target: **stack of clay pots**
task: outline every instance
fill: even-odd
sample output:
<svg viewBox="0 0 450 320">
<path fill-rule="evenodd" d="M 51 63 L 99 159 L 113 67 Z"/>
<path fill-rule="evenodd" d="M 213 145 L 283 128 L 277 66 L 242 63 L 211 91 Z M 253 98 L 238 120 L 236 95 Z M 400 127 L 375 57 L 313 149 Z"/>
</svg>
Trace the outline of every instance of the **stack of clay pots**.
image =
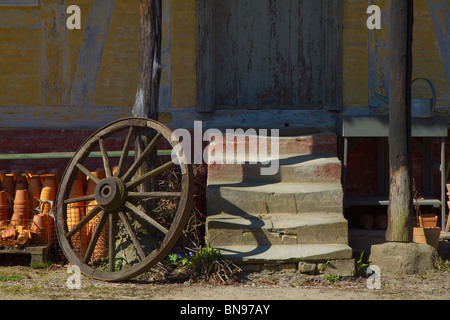
<svg viewBox="0 0 450 320">
<path fill-rule="evenodd" d="M 37 173 L 29 172 L 21 173 L 18 169 L 8 173 L 3 169 L 0 173 L 1 188 L 0 195 L 0 226 L 2 226 L 1 236 L 2 240 L 15 239 L 18 244 L 24 244 L 28 242 L 30 238 L 32 243 L 48 244 L 53 239 L 49 236 L 54 233 L 54 220 L 50 214 L 54 203 L 57 190 L 58 177 L 59 171 L 51 171 L 55 174 L 47 174 L 42 171 Z"/>
<path fill-rule="evenodd" d="M 67 226 L 69 231 L 76 225 L 80 222 L 80 221 L 85 215 L 85 202 L 79 202 L 75 203 L 71 203 L 67 205 Z M 74 246 L 75 250 L 81 254 L 84 254 L 87 248 L 88 239 L 87 232 L 87 228 L 82 228 L 81 232 L 77 232 L 71 239 Z M 80 178 L 74 180 L 69 196 L 69 198 L 76 198 L 81 197 L 85 195 L 84 189 L 83 182 Z"/>
<path fill-rule="evenodd" d="M 31 211 L 30 204 L 28 196 L 28 193 L 26 189 L 16 190 L 15 198 L 14 199 L 13 214 L 11 218 L 11 224 L 17 226 L 25 226 L 28 224 L 31 217 Z"/>
<path fill-rule="evenodd" d="M 107 231 L 108 229 L 108 223 L 107 221 L 101 233 L 91 257 L 92 262 L 96 261 L 107 255 L 108 243 L 107 239 L 108 235 Z M 99 214 L 89 221 L 88 226 L 88 238 L 90 239 L 92 236 L 96 226 L 99 221 Z M 86 195 L 91 195 L 95 193 L 96 183 L 92 179 L 88 179 L 87 182 Z M 97 204 L 97 200 L 92 200 L 86 203 L 86 213 L 90 212 Z M 105 173 L 103 169 L 95 169 L 97 170 L 91 173 L 98 178 L 101 179 L 105 178 Z"/>
<path fill-rule="evenodd" d="M 5 174 L 2 181 L 2 185 L 1 186 L 2 190 L 6 192 L 8 201 L 10 201 L 14 198 L 15 182 L 15 178 L 14 174 Z"/>
<path fill-rule="evenodd" d="M 7 193 L 4 191 L 0 191 L 0 226 L 7 225 L 9 217 L 9 207 L 7 197 Z"/>
<path fill-rule="evenodd" d="M 30 180 L 29 178 L 28 193 L 31 209 L 34 210 L 39 210 L 39 202 L 41 193 L 42 185 L 41 177 L 38 175 L 31 175 Z"/>
<path fill-rule="evenodd" d="M 44 179 L 43 180 L 43 184 L 40 195 L 41 204 L 40 207 L 40 212 L 44 214 L 49 214 L 53 207 L 56 195 L 57 186 L 56 184 L 56 180 L 54 175 L 48 174 L 50 175 L 45 175 Z"/>
</svg>

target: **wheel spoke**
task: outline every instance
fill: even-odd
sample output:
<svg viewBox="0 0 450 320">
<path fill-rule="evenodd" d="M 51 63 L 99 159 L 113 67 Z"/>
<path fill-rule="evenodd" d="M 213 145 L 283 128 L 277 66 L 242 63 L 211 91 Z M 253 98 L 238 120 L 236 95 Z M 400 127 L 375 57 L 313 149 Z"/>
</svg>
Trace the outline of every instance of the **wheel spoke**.
<svg viewBox="0 0 450 320">
<path fill-rule="evenodd" d="M 93 193 L 92 195 L 88 195 L 80 197 L 67 199 L 65 200 L 64 201 L 65 204 L 69 204 L 73 203 L 82 202 L 93 200 L 95 199 L 95 195 Z"/>
<path fill-rule="evenodd" d="M 127 232 L 131 238 L 133 243 L 140 258 L 141 261 L 145 258 L 145 254 L 135 234 L 127 217 L 126 216 L 123 212 L 119 212 L 119 216 L 121 220 L 124 225 Z"/>
<path fill-rule="evenodd" d="M 102 157 L 105 171 L 106 177 L 108 177 L 112 176 L 110 165 L 106 149 L 104 141 L 104 139 L 99 139 L 99 144 Z"/>
<path fill-rule="evenodd" d="M 131 198 L 140 198 L 144 199 L 159 198 L 176 198 L 181 197 L 181 192 L 128 192 L 128 196 Z"/>
<path fill-rule="evenodd" d="M 129 149 L 131 143 L 131 139 L 134 134 L 135 130 L 135 127 L 131 126 L 123 148 L 121 156 L 119 161 L 118 168 L 115 175 L 118 177 L 120 177 L 121 176 L 124 169 L 125 162 L 127 157 L 128 157 Z"/>
<path fill-rule="evenodd" d="M 74 234 L 81 230 L 83 226 L 84 226 L 102 210 L 100 206 L 97 205 L 84 217 L 69 231 L 66 235 L 67 238 L 71 238 Z"/>
<path fill-rule="evenodd" d="M 116 220 L 115 214 L 110 213 L 109 216 L 109 237 L 108 235 L 109 241 L 109 250 L 108 248 L 109 254 L 108 253 L 109 261 L 109 269 L 110 273 L 115 271 L 115 248 L 116 232 L 116 228 L 115 224 Z"/>
<path fill-rule="evenodd" d="M 98 184 L 100 181 L 92 172 L 81 164 L 77 162 L 76 167 L 85 174 L 96 183 Z"/>
<path fill-rule="evenodd" d="M 145 174 L 141 176 L 136 179 L 126 183 L 126 187 L 128 191 L 129 190 L 132 189 L 162 172 L 174 166 L 174 162 L 173 161 L 169 161 L 169 162 Z"/>
<path fill-rule="evenodd" d="M 108 216 L 107 212 L 102 211 L 102 214 L 95 228 L 91 239 L 88 245 L 88 247 L 86 251 L 84 259 L 84 263 L 88 263 L 91 258 L 93 252 L 100 236 L 104 226 L 106 223 Z"/>
<path fill-rule="evenodd" d="M 162 232 L 163 233 L 167 235 L 169 231 L 163 226 L 155 220 L 150 217 L 144 212 L 129 202 L 128 201 L 125 203 L 125 207 L 132 211 L 132 212 L 145 221 L 152 226 L 156 228 Z"/>
<path fill-rule="evenodd" d="M 139 156 L 137 160 L 135 161 L 131 167 L 125 174 L 122 179 L 126 182 L 130 181 L 133 176 L 142 164 L 147 156 L 152 152 L 157 145 L 158 139 L 162 136 L 159 132 L 152 140 L 148 146 L 145 149 Z"/>
</svg>

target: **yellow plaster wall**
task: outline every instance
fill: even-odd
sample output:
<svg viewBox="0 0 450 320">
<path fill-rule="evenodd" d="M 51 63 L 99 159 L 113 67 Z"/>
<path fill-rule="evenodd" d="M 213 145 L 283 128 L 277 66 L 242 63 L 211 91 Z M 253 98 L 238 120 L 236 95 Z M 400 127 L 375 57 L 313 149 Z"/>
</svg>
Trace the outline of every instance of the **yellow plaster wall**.
<svg viewBox="0 0 450 320">
<path fill-rule="evenodd" d="M 30 106 L 39 106 L 41 101 L 40 96 L 41 80 L 40 73 L 40 17 L 38 8 L 32 7 L 1 7 L 0 16 L 0 106 L 13 106 L 17 105 Z"/>
<path fill-rule="evenodd" d="M 133 106 L 136 92 L 138 76 L 139 44 L 139 2 L 134 0 L 116 0 L 116 2 L 106 43 L 96 89 L 93 101 L 93 106 Z"/>
</svg>

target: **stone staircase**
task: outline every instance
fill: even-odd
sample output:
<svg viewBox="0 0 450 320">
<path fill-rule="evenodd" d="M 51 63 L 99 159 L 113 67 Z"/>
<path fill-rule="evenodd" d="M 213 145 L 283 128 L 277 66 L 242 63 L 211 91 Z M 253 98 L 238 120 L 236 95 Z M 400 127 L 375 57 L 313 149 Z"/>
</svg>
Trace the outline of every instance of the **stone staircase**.
<svg viewBox="0 0 450 320">
<path fill-rule="evenodd" d="M 208 168 L 207 207 L 207 241 L 211 246 L 220 250 L 224 256 L 239 264 L 289 264 L 302 262 L 315 263 L 339 260 L 352 261 L 352 251 L 348 244 L 348 227 L 343 215 L 343 193 L 341 183 L 341 164 L 336 155 L 336 135 L 330 132 L 320 132 L 303 129 L 299 131 L 280 132 L 279 140 L 279 171 L 274 175 L 261 175 L 261 168 L 268 165 L 263 163 L 270 158 L 261 158 L 257 164 L 229 162 L 231 156 L 234 160 L 236 155 L 225 155 L 228 164 L 210 164 Z"/>
</svg>

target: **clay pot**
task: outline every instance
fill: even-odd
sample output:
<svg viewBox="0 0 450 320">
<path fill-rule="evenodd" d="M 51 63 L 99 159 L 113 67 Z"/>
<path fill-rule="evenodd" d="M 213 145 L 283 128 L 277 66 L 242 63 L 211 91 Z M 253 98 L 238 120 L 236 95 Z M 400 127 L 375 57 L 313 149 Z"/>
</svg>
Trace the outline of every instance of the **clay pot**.
<svg viewBox="0 0 450 320">
<path fill-rule="evenodd" d="M 376 229 L 383 230 L 387 229 L 388 223 L 388 219 L 387 215 L 383 214 L 377 214 L 375 217 L 375 222 L 374 220 L 375 227 Z"/>
<path fill-rule="evenodd" d="M 28 194 L 30 202 L 30 205 L 31 209 L 38 209 L 39 207 L 39 202 L 42 186 L 40 176 L 36 175 L 32 175 L 29 182 L 28 190 Z"/>
<path fill-rule="evenodd" d="M 12 217 L 11 218 L 10 225 L 17 226 L 23 226 L 27 224 L 28 222 L 24 214 L 18 213 L 13 213 Z"/>
<path fill-rule="evenodd" d="M 25 220 L 30 219 L 30 205 L 28 195 L 28 191 L 25 189 L 21 190 L 17 190 L 16 195 L 14 201 L 14 205 L 13 209 L 14 213 L 18 214 L 23 215 Z"/>
<path fill-rule="evenodd" d="M 7 198 L 13 198 L 14 193 L 15 189 L 15 178 L 13 174 L 6 174 L 3 179 L 2 184 L 2 190 L 8 193 Z"/>
<path fill-rule="evenodd" d="M 67 205 L 67 226 L 70 231 L 85 215 L 85 202 L 78 202 L 76 203 L 72 203 Z M 82 230 L 72 237 L 72 242 L 77 252 L 83 254 L 87 248 L 88 241 L 87 234 L 87 227 L 83 227 Z M 81 197 L 85 195 L 83 185 L 83 181 L 79 179 L 75 179 L 72 186 L 69 196 L 69 198 L 74 198 Z"/>
<path fill-rule="evenodd" d="M 17 244 L 22 245 L 24 245 L 28 243 L 31 237 L 30 232 L 29 230 L 21 226 L 17 228 Z"/>
<path fill-rule="evenodd" d="M 41 203 L 40 208 L 40 212 L 46 214 L 50 213 L 49 212 L 51 208 L 52 210 L 52 203 L 54 203 L 56 194 L 56 184 L 54 175 L 46 175 L 44 179 L 43 185 L 41 190 L 40 197 Z"/>
<path fill-rule="evenodd" d="M 415 243 L 419 243 L 431 245 L 433 247 L 437 250 L 439 243 L 441 229 L 440 227 L 432 228 L 427 228 L 415 227 L 413 230 L 413 240 Z"/>
<path fill-rule="evenodd" d="M 16 228 L 13 226 L 8 226 L 0 232 L 0 236 L 2 239 L 13 238 L 15 237 L 16 233 Z"/>
<path fill-rule="evenodd" d="M 27 175 L 22 174 L 18 176 L 17 175 L 15 189 L 16 193 L 19 190 L 26 190 L 28 186 L 28 180 L 26 176 Z"/>
<path fill-rule="evenodd" d="M 31 239 L 32 243 L 41 243 L 41 244 L 50 242 L 49 241 L 49 237 L 50 229 L 49 231 L 50 226 L 49 225 L 51 216 L 43 214 L 38 214 L 33 217 L 33 222 L 30 229 L 31 235 Z"/>
<path fill-rule="evenodd" d="M 7 197 L 7 193 L 4 191 L 0 191 L 0 225 L 5 225 L 9 222 L 7 221 L 9 218 L 9 207 Z"/>
<path fill-rule="evenodd" d="M 375 221 L 374 222 L 374 217 L 370 214 L 362 214 L 359 219 L 359 223 L 362 228 L 368 230 L 369 230 L 373 229 Z"/>
<path fill-rule="evenodd" d="M 426 228 L 435 228 L 437 227 L 438 217 L 437 215 L 431 214 L 422 214 L 422 216 L 419 216 L 419 227 Z"/>
</svg>

